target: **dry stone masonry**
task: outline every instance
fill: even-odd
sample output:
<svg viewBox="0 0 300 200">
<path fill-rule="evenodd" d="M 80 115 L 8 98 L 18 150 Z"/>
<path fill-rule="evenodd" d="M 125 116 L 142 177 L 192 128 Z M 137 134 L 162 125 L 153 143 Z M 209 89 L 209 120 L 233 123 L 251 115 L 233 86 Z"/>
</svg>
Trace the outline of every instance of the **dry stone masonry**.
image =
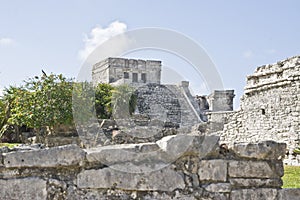
<svg viewBox="0 0 300 200">
<path fill-rule="evenodd" d="M 300 103 L 300 57 L 296 56 L 275 64 L 259 67 L 253 75 L 247 77 L 247 85 L 241 101 L 241 110 L 232 111 L 234 94 L 233 90 L 214 91 L 211 95 L 193 97 L 188 88 L 189 84 L 186 80 L 177 85 L 160 85 L 161 62 L 118 58 L 109 58 L 94 65 L 93 70 L 94 83 L 104 82 L 117 85 L 126 83 L 136 88 L 137 106 L 131 118 L 98 121 L 94 120 L 85 127 L 80 127 L 80 132 L 85 133 L 85 137 L 81 137 L 82 148 L 75 144 L 46 148 L 41 145 L 35 145 L 20 147 L 14 149 L 0 148 L 0 199 L 75 200 L 101 200 L 137 199 L 144 200 L 171 200 L 175 199 L 192 200 L 204 199 L 209 200 L 247 200 L 251 199 L 272 200 L 288 200 L 299 199 L 300 189 L 282 189 L 283 163 L 287 150 L 291 152 L 299 143 Z"/>
<path fill-rule="evenodd" d="M 259 143 L 247 144 L 235 144 L 232 149 L 219 145 L 219 137 L 201 135 L 198 131 L 191 134 L 168 136 L 154 143 L 126 144 L 104 146 L 87 149 L 82 149 L 75 145 L 70 145 L 48 148 L 33 148 L 25 150 L 12 150 L 5 148 L 1 148 L 0 189 L 0 199 L 29 199 L 33 200 L 74 199 L 97 199 L 158 199 L 162 200 L 175 199 L 193 200 L 200 199 L 245 200 L 252 199 L 275 200 L 298 199 L 300 191 L 296 189 L 282 189 L 283 164 L 281 160 L 285 154 L 286 144 L 268 141 Z"/>
<path fill-rule="evenodd" d="M 290 155 L 299 144 L 300 134 L 300 56 L 296 56 L 270 65 L 261 66 L 257 68 L 254 74 L 247 77 L 247 84 L 245 88 L 245 92 L 241 99 L 241 107 L 239 111 L 227 114 L 224 129 L 221 135 L 221 140 L 227 143 L 231 144 L 235 142 L 256 142 L 264 140 L 272 140 L 287 143 Z M 289 164 L 298 163 L 296 159 L 293 161 L 287 161 Z"/>
</svg>

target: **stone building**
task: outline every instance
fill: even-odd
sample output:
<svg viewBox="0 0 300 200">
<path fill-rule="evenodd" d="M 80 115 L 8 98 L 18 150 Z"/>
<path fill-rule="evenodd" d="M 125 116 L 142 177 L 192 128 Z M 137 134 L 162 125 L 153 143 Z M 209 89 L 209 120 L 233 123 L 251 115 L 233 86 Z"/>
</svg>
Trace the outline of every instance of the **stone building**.
<svg viewBox="0 0 300 200">
<path fill-rule="evenodd" d="M 299 199 L 300 189 L 290 188 L 281 189 L 283 182 L 281 178 L 284 174 L 283 160 L 287 148 L 295 147 L 299 142 L 300 110 L 300 55 L 271 65 L 266 65 L 258 68 L 253 75 L 248 76 L 244 94 L 241 100 L 241 109 L 237 111 L 232 111 L 233 90 L 217 91 L 208 96 L 198 96 L 194 98 L 189 92 L 188 88 L 189 84 L 185 81 L 178 85 L 162 85 L 158 83 L 142 83 L 136 91 L 144 104 L 138 105 L 140 111 L 150 114 L 159 114 L 156 109 L 165 109 L 164 114 L 174 121 L 189 127 L 200 120 L 200 126 L 194 127 L 188 133 L 183 129 L 179 129 L 171 134 L 157 136 L 153 134 L 153 140 L 146 141 L 141 137 L 130 144 L 126 140 L 120 143 L 106 144 L 83 149 L 76 145 L 68 145 L 50 148 L 45 148 L 38 144 L 30 146 L 21 146 L 10 149 L 6 147 L 0 148 L 1 165 L 0 172 L 0 199 L 128 199 L 152 199 L 163 200 L 184 199 L 188 200 L 207 199 L 238 200 L 259 199 L 290 200 Z M 199 118 L 203 112 L 207 114 L 208 124 L 213 124 L 214 128 L 211 132 L 220 133 L 221 139 L 216 135 L 204 134 L 200 129 L 204 123 Z M 93 136 L 92 141 L 97 140 L 99 135 L 105 135 L 98 128 L 98 121 L 93 124 L 89 124 L 86 128 L 97 129 L 92 131 Z M 108 69 L 106 79 L 108 83 L 114 83 L 119 80 L 112 67 L 112 75 Z M 80 139 L 87 139 L 86 130 Z M 116 81 L 110 81 L 109 77 L 114 77 Z M 137 72 L 129 69 L 128 74 Z M 136 126 L 126 128 L 136 130 Z M 265 141 L 261 140 L 274 140 L 283 142 Z M 118 72 L 121 76 L 125 71 Z"/>
<path fill-rule="evenodd" d="M 290 154 L 299 145 L 300 133 L 300 56 L 295 56 L 279 62 L 258 67 L 252 75 L 248 76 L 244 94 L 241 99 L 240 110 L 227 115 L 225 122 L 224 129 L 221 135 L 221 140 L 227 143 L 242 142 L 255 142 L 265 140 L 272 140 L 287 143 Z"/>
<path fill-rule="evenodd" d="M 145 114 L 152 116 L 165 113 L 164 120 L 168 124 L 173 124 L 177 127 L 190 127 L 198 123 L 207 121 L 207 112 L 232 111 L 233 107 L 234 90 L 223 90 L 215 91 L 209 96 L 197 96 L 195 97 L 190 93 L 188 81 L 183 81 L 176 85 L 161 85 L 161 61 L 149 60 L 141 60 L 121 58 L 112 58 L 110 57 L 93 65 L 92 78 L 94 83 L 108 83 L 114 85 L 118 85 L 127 84 L 136 88 L 137 100 L 138 98 L 137 107 L 140 114 Z M 207 105 L 201 105 L 205 103 Z"/>
<path fill-rule="evenodd" d="M 232 111 L 233 109 L 233 100 L 235 96 L 234 94 L 234 90 L 215 90 L 214 92 L 209 95 L 207 99 L 208 99 L 209 110 L 214 111 L 212 112 L 223 111 Z"/>
<path fill-rule="evenodd" d="M 149 83 L 153 83 L 160 84 L 161 76 L 161 61 L 149 60 L 141 60 L 121 58 L 112 58 L 110 57 L 93 65 L 92 78 L 94 83 L 109 83 L 115 85 L 125 84 L 129 84 L 133 86 L 140 86 Z"/>
</svg>

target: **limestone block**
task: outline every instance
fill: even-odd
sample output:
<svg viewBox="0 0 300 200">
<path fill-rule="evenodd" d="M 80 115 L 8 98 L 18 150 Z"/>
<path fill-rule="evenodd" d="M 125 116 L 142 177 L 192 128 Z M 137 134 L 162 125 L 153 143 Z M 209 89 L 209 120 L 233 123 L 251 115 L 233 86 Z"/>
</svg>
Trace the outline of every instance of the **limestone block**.
<svg viewBox="0 0 300 200">
<path fill-rule="evenodd" d="M 201 158 L 205 157 L 205 156 L 214 151 L 218 146 L 219 136 L 212 135 L 206 136 L 208 135 L 170 135 L 172 136 L 167 136 L 156 142 L 160 148 L 170 156 L 175 158 L 180 156 L 183 155 L 197 155 Z"/>
<path fill-rule="evenodd" d="M 266 159 L 271 160 L 284 158 L 286 151 L 286 144 L 284 143 L 277 143 L 273 141 L 263 141 L 265 142 L 245 144 L 241 143 L 242 144 L 234 144 L 233 149 L 238 156 L 247 158 Z"/>
<path fill-rule="evenodd" d="M 96 148 L 86 149 L 86 157 L 89 162 L 100 162 L 105 164 L 110 165 L 118 163 L 128 162 L 132 161 L 133 162 L 142 161 L 145 157 L 146 155 L 150 155 L 152 151 L 153 153 L 157 152 L 159 149 L 158 145 L 154 143 L 141 143 L 139 144 L 126 144 L 114 145 L 98 147 Z"/>
<path fill-rule="evenodd" d="M 6 168 L 13 167 L 50 167 L 65 166 L 74 165 L 79 163 L 84 160 L 85 152 L 80 148 L 76 145 L 67 145 L 65 146 L 53 147 L 53 148 L 37 150 L 25 151 L 20 151 L 12 152 L 4 154 L 4 164 Z"/>
<path fill-rule="evenodd" d="M 253 178 L 275 178 L 280 177 L 277 172 L 273 170 L 267 162 L 261 161 L 230 161 L 229 164 L 228 172 L 230 177 L 234 177 Z"/>
<path fill-rule="evenodd" d="M 206 190 L 210 192 L 226 193 L 231 192 L 231 184 L 229 183 L 214 183 L 210 184 L 204 187 L 205 189 Z"/>
<path fill-rule="evenodd" d="M 281 187 L 283 183 L 281 179 L 258 179 L 252 178 L 254 179 L 234 178 L 229 179 L 229 180 L 232 185 L 236 187 L 254 187 L 256 188 L 261 187 L 265 187 L 280 188 Z"/>
<path fill-rule="evenodd" d="M 25 178 L 23 179 L 12 179 L 6 180 L 0 179 L 0 199 L 11 199 L 26 200 L 30 199 L 31 200 L 42 200 L 47 198 L 46 183 L 47 182 L 39 178 Z"/>
<path fill-rule="evenodd" d="M 198 174 L 200 181 L 219 181 L 226 182 L 227 178 L 227 162 L 224 160 L 203 160 L 200 162 Z"/>
<path fill-rule="evenodd" d="M 78 187 L 82 189 L 91 188 L 97 189 L 98 188 L 116 188 L 124 190 L 128 190 L 149 191 L 149 190 L 156 191 L 172 191 L 176 189 L 184 189 L 185 185 L 183 178 L 181 174 L 167 167 L 163 169 L 156 171 L 148 173 L 131 173 L 119 171 L 110 168 L 106 168 L 97 170 L 86 170 L 77 175 L 77 183 Z"/>
<path fill-rule="evenodd" d="M 275 189 L 264 188 L 262 189 L 251 189 L 233 190 L 231 193 L 231 200 L 276 200 L 277 190 Z"/>
<path fill-rule="evenodd" d="M 278 191 L 278 200 L 299 200 L 300 196 L 300 189 L 296 188 L 298 189 L 294 189 L 295 188 L 291 189 L 282 189 Z"/>
</svg>

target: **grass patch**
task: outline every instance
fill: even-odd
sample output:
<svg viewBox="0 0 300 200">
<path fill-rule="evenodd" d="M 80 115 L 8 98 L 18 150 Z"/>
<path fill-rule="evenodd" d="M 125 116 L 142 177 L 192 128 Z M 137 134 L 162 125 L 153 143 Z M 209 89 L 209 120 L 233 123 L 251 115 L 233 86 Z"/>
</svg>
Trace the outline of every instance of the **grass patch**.
<svg viewBox="0 0 300 200">
<path fill-rule="evenodd" d="M 300 188 L 300 166 L 284 166 L 284 176 L 282 177 L 283 183 L 283 188 Z"/>
<path fill-rule="evenodd" d="M 12 148 L 20 144 L 18 143 L 0 143 L 0 149 L 1 147 L 5 147 L 5 146 L 9 148 Z"/>
</svg>

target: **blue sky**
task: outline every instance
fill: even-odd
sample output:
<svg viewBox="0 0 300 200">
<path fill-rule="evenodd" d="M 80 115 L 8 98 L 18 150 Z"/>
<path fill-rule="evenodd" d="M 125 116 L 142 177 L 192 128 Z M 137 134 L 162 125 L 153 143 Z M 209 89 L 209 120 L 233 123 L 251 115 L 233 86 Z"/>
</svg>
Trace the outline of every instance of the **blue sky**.
<svg viewBox="0 0 300 200">
<path fill-rule="evenodd" d="M 156 0 L 148 1 L 144 0 L 108 1 L 85 0 L 65 1 L 35 1 L 31 0 L 25 1 L 4 1 L 0 2 L 0 88 L 10 85 L 20 84 L 22 80 L 40 74 L 42 69 L 47 72 L 62 73 L 68 77 L 76 77 L 83 62 L 82 52 L 86 51 L 89 46 L 89 42 L 100 42 L 117 33 L 144 27 L 159 27 L 177 31 L 191 38 L 206 50 L 220 74 L 225 88 L 236 90 L 236 108 L 239 99 L 242 94 L 246 76 L 252 73 L 257 66 L 276 62 L 283 59 L 300 54 L 299 22 L 300 16 L 300 1 L 295 0 L 279 1 L 275 0 L 255 1 L 237 1 L 231 0 L 225 1 L 196 1 Z M 170 58 L 162 53 L 145 51 L 131 55 L 164 60 Z M 175 59 L 164 62 L 170 67 L 179 69 L 184 63 Z M 198 91 L 197 87 L 192 90 Z"/>
</svg>

